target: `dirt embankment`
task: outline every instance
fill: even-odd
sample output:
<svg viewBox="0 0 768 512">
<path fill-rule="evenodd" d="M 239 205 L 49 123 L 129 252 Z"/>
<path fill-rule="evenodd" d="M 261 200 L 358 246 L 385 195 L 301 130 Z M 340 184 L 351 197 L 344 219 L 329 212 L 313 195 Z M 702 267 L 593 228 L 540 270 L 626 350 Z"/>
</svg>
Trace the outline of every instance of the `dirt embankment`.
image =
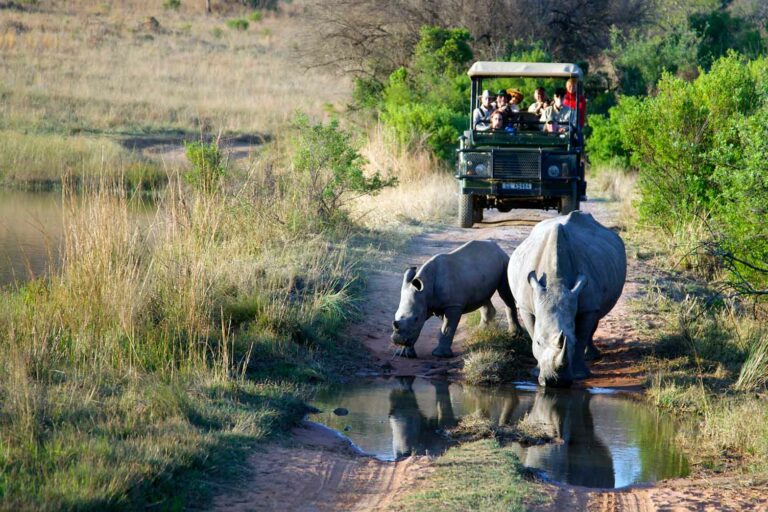
<svg viewBox="0 0 768 512">
<path fill-rule="evenodd" d="M 416 487 L 431 471 L 430 458 L 414 457 L 393 463 L 382 462 L 359 454 L 350 444 L 328 429 L 308 422 L 293 431 L 291 445 L 274 445 L 249 457 L 249 480 L 218 497 L 214 508 L 218 510 L 384 510 L 395 504 L 398 496 Z M 370 368 L 383 375 L 418 375 L 426 377 L 459 379 L 467 330 L 462 321 L 454 343 L 455 358 L 445 360 L 431 356 L 439 331 L 440 321 L 433 318 L 426 325 L 416 346 L 419 359 L 394 358 L 390 340 L 391 324 L 398 302 L 403 270 L 410 266 L 417 266 L 436 253 L 449 251 L 470 240 L 494 239 L 510 254 L 537 222 L 556 214 L 536 211 L 519 211 L 508 214 L 490 214 L 484 223 L 472 229 L 449 228 L 431 231 L 414 239 L 399 262 L 400 270 L 379 270 L 369 279 L 364 321 L 351 327 L 349 333 L 361 341 L 370 353 Z M 550 504 L 538 510 L 663 511 L 704 510 L 768 510 L 768 482 L 734 477 L 705 480 L 681 479 L 662 482 L 655 486 L 635 487 L 619 491 L 592 489 L 546 483 L 536 484 L 551 497 Z M 594 376 L 580 385 L 591 387 L 610 387 L 630 391 L 641 391 L 644 376 L 639 365 L 641 347 L 628 319 L 627 301 L 643 292 L 650 271 L 635 260 L 630 260 L 627 283 L 622 298 L 614 309 L 600 324 L 594 340 L 605 356 L 591 366 Z M 616 224 L 609 204 L 592 201 L 583 208 L 609 228 Z M 498 311 L 503 311 L 501 301 L 496 297 Z M 497 318 L 504 322 L 502 313 Z"/>
</svg>

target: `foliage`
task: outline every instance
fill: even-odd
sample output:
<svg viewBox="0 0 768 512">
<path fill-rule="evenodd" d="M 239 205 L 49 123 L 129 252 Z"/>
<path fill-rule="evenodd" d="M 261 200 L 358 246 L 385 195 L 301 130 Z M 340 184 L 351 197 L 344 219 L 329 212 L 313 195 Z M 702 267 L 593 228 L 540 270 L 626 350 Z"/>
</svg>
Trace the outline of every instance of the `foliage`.
<svg viewBox="0 0 768 512">
<path fill-rule="evenodd" d="M 231 19 L 226 22 L 227 26 L 232 29 L 237 30 L 244 31 L 248 30 L 249 26 L 248 20 L 241 18 L 237 18 L 235 19 Z"/>
<path fill-rule="evenodd" d="M 610 108 L 607 116 L 591 115 L 589 119 L 591 133 L 587 141 L 587 153 L 591 163 L 600 165 L 615 166 L 622 168 L 630 167 L 630 151 L 625 145 L 621 131 L 626 113 L 636 108 L 636 100 L 631 97 L 622 97 L 618 105 Z"/>
<path fill-rule="evenodd" d="M 169 9 L 178 10 L 181 6 L 181 0 L 165 0 L 163 4 L 164 8 Z"/>
<path fill-rule="evenodd" d="M 665 33 L 649 37 L 637 31 L 626 37 L 616 30 L 612 31 L 610 55 L 619 78 L 619 89 L 623 95 L 644 96 L 652 91 L 664 72 L 673 74 L 690 75 L 696 72 L 696 58 L 700 38 L 691 30 L 678 26 Z"/>
<path fill-rule="evenodd" d="M 762 39 L 759 28 L 754 26 L 745 19 L 735 16 L 725 10 L 716 10 L 708 13 L 695 13 L 690 16 L 689 23 L 691 28 L 701 39 L 696 55 L 698 64 L 705 69 L 709 69 L 713 62 L 726 54 L 730 50 L 735 50 L 750 58 L 755 58 L 761 55 L 765 49 L 765 44 Z"/>
<path fill-rule="evenodd" d="M 625 150 L 632 150 L 631 163 L 641 171 L 638 182 L 641 195 L 639 210 L 641 218 L 671 234 L 686 226 L 701 224 L 706 229 L 699 241 L 712 256 L 730 271 L 730 283 L 738 292 L 755 293 L 754 287 L 768 283 L 768 274 L 763 264 L 768 254 L 768 237 L 765 205 L 768 200 L 768 188 L 766 184 L 765 135 L 768 125 L 765 121 L 765 97 L 758 94 L 763 78 L 753 73 L 763 71 L 765 62 L 748 63 L 742 56 L 732 53 L 715 62 L 710 71 L 702 74 L 692 83 L 666 74 L 659 83 L 657 96 L 627 105 L 619 127 Z"/>
<path fill-rule="evenodd" d="M 226 166 L 224 162 L 223 156 L 219 149 L 217 142 L 206 143 L 197 141 L 193 142 L 185 142 L 186 156 L 191 165 L 191 169 L 184 176 L 188 183 L 189 183 L 202 192 L 209 194 L 216 191 L 226 173 Z"/>
<path fill-rule="evenodd" d="M 259 10 L 254 10 L 249 16 L 249 20 L 256 23 L 261 21 L 263 18 L 263 12 Z"/>
<path fill-rule="evenodd" d="M 473 55 L 469 45 L 469 33 L 462 29 L 443 29 L 426 26 L 421 29 L 421 38 L 416 47 L 413 59 L 408 68 L 401 68 L 392 73 L 381 91 L 381 119 L 392 132 L 401 147 L 425 144 L 444 160 L 452 158 L 456 140 L 466 124 L 467 115 L 466 108 L 469 86 L 469 81 L 465 74 L 466 68 Z M 357 95 L 369 104 L 375 104 L 371 97 L 377 88 L 364 81 L 358 81 Z"/>
<path fill-rule="evenodd" d="M 352 138 L 351 134 L 341 129 L 336 119 L 327 124 L 311 124 L 307 116 L 299 115 L 294 122 L 295 133 L 292 142 L 292 153 L 291 158 L 292 168 L 304 194 L 311 213 L 317 216 L 321 222 L 333 224 L 345 218 L 344 206 L 354 197 L 364 195 L 375 194 L 384 188 L 395 184 L 395 179 L 383 179 L 378 172 L 367 177 L 362 169 L 365 162 Z"/>
</svg>

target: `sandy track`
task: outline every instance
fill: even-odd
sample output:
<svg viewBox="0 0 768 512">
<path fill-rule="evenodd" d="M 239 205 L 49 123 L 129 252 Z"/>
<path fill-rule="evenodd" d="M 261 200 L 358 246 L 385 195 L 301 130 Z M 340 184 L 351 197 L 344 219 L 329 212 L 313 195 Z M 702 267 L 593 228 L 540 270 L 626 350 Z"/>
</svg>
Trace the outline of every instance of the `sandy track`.
<svg viewBox="0 0 768 512">
<path fill-rule="evenodd" d="M 393 463 L 387 463 L 362 455 L 336 434 L 322 426 L 309 422 L 305 422 L 292 431 L 292 446 L 270 446 L 263 452 L 256 452 L 248 459 L 249 473 L 248 479 L 240 484 L 239 492 L 218 495 L 214 502 L 214 510 L 239 512 L 254 511 L 357 511 L 386 510 L 403 490 L 413 487 L 417 479 L 425 477 L 431 470 L 427 457 L 412 457 Z"/>
<path fill-rule="evenodd" d="M 265 451 L 255 453 L 248 459 L 249 477 L 237 489 L 218 496 L 214 503 L 214 510 L 261 511 L 387 510 L 401 494 L 418 486 L 418 480 L 427 477 L 432 470 L 428 457 L 414 457 L 394 463 L 386 463 L 361 455 L 337 435 L 318 425 L 306 422 L 300 428 L 294 429 L 290 446 L 270 444 Z M 436 253 L 449 251 L 470 240 L 494 239 L 510 254 L 535 224 L 556 213 L 524 210 L 505 214 L 489 214 L 485 222 L 472 229 L 447 228 L 427 233 L 413 240 L 401 258 L 398 270 L 380 270 L 369 277 L 367 298 L 363 306 L 365 319 L 348 330 L 349 334 L 362 342 L 370 353 L 370 365 L 377 373 L 459 379 L 467 328 L 462 321 L 452 348 L 457 356 L 449 360 L 431 357 L 441 323 L 435 318 L 428 321 L 416 346 L 419 359 L 393 358 L 393 348 L 390 343 L 391 323 L 398 305 L 402 272 L 409 266 L 418 266 Z M 682 479 L 667 481 L 651 487 L 636 487 L 617 491 L 593 489 L 546 483 L 537 484 L 551 499 L 548 505 L 536 506 L 534 510 L 624 512 L 752 510 L 768 510 L 768 476 L 763 479 L 731 477 L 704 480 Z M 644 377 L 637 363 L 642 347 L 628 319 L 627 302 L 643 292 L 649 269 L 630 259 L 627 283 L 622 297 L 612 312 L 601 321 L 594 340 L 605 356 L 591 366 L 593 377 L 579 385 L 620 388 L 627 391 L 641 391 Z M 584 207 L 606 226 L 613 227 L 613 216 L 609 203 L 591 202 Z M 494 303 L 501 313 L 502 302 L 495 296 Z M 504 322 L 502 313 L 497 318 Z"/>
</svg>

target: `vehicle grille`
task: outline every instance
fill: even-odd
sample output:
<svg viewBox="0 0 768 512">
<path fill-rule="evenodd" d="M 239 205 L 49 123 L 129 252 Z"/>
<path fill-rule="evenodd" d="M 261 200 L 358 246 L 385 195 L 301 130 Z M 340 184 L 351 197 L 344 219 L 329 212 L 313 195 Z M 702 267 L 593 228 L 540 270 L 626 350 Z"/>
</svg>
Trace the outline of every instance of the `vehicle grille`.
<svg viewBox="0 0 768 512">
<path fill-rule="evenodd" d="M 528 153 L 513 153 L 495 152 L 493 159 L 493 177 L 499 179 L 529 178 L 538 179 L 540 166 L 540 154 L 532 152 Z"/>
</svg>

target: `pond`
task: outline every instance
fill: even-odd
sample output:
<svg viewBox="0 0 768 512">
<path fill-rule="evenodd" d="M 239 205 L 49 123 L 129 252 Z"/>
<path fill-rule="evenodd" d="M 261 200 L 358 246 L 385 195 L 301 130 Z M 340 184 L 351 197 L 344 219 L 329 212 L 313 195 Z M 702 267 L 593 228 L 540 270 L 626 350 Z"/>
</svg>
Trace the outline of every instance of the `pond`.
<svg viewBox="0 0 768 512">
<path fill-rule="evenodd" d="M 60 257 L 60 246 L 63 233 L 62 210 L 62 192 L 30 192 L 0 189 L 0 286 L 28 280 L 33 276 L 43 275 L 50 267 L 50 263 L 58 264 Z"/>
<path fill-rule="evenodd" d="M 590 487 L 617 488 L 689 474 L 687 461 L 674 445 L 675 426 L 672 420 L 648 405 L 604 389 L 582 389 L 560 390 L 544 389 L 528 383 L 507 387 L 487 388 L 409 377 L 360 380 L 320 391 L 312 404 L 322 411 L 309 418 L 341 432 L 361 450 L 380 459 L 389 461 L 412 455 L 440 455 L 454 443 L 443 431 L 457 425 L 461 417 L 470 414 L 480 414 L 496 425 L 513 425 L 526 416 L 558 441 L 550 443 L 525 447 L 515 443 L 511 444 L 522 464 L 549 480 Z M 340 416 L 333 412 L 337 408 L 347 409 L 348 414 Z"/>
<path fill-rule="evenodd" d="M 59 267 L 61 260 L 61 251 L 64 232 L 62 191 L 25 191 L 0 188 L 0 287 L 8 287 L 46 274 L 51 270 Z M 142 195 L 137 195 L 128 202 L 129 211 L 142 225 L 151 222 L 157 207 L 154 198 Z"/>
</svg>

